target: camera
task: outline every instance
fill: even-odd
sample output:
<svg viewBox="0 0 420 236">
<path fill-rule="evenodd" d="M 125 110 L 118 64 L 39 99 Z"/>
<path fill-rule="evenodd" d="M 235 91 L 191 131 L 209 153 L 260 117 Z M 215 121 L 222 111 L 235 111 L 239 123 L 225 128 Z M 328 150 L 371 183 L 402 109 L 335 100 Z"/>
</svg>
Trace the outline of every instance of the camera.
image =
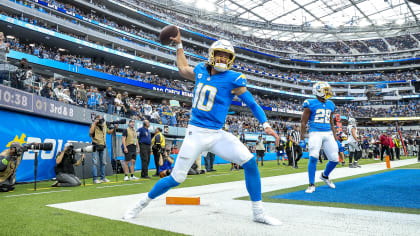
<svg viewBox="0 0 420 236">
<path fill-rule="evenodd" d="M 112 126 L 116 124 L 126 124 L 126 119 L 123 119 L 114 121 L 108 122 L 106 122 L 106 124 L 108 127 Z M 103 120 L 105 119 L 100 119 Z"/>
<path fill-rule="evenodd" d="M 43 150 L 48 151 L 52 150 L 53 146 L 53 144 L 51 143 L 30 143 L 22 146 L 22 153 L 27 151 L 30 150 Z"/>
<path fill-rule="evenodd" d="M 85 153 L 91 153 L 96 151 L 96 146 L 94 145 L 90 145 L 85 147 L 74 149 L 74 145 L 71 143 L 67 145 L 67 148 L 66 153 L 68 154 Z"/>
</svg>

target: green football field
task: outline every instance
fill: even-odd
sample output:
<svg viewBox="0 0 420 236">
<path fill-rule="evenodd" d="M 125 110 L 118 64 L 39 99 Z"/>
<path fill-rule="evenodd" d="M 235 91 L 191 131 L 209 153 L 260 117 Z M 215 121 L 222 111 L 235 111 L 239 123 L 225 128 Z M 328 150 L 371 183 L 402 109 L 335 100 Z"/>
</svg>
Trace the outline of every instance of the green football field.
<svg viewBox="0 0 420 236">
<path fill-rule="evenodd" d="M 51 188 L 52 181 L 46 181 L 38 183 L 36 193 L 33 189 L 33 184 L 18 184 L 13 192 L 5 193 L 0 193 L 1 210 L 3 217 L 2 229 L 0 235 L 176 235 L 176 233 L 169 232 L 123 222 L 110 220 L 98 217 L 48 207 L 45 205 L 67 202 L 141 193 L 149 191 L 159 178 L 155 177 L 150 180 L 127 181 L 123 182 L 123 175 L 119 175 L 117 183 L 115 176 L 109 176 L 111 183 L 103 184 L 93 185 L 91 179 L 87 180 L 85 187 L 62 188 Z M 226 164 L 214 166 L 217 171 L 202 175 L 188 176 L 187 180 L 177 188 L 204 185 L 234 181 L 244 180 L 243 170 L 235 171 L 229 171 L 230 165 Z M 277 165 L 276 161 L 266 161 L 263 167 L 260 166 L 261 177 L 265 177 L 282 175 L 301 172 L 306 172 L 307 159 L 299 161 L 300 169 L 295 169 L 281 165 Z M 373 160 L 360 160 L 361 165 L 380 162 Z M 420 168 L 420 163 L 408 166 L 405 168 Z M 318 163 L 318 169 L 325 168 L 326 160 L 322 164 Z M 270 201 L 265 193 L 263 200 Z M 339 164 L 337 168 L 348 168 L 347 166 L 343 167 Z"/>
</svg>

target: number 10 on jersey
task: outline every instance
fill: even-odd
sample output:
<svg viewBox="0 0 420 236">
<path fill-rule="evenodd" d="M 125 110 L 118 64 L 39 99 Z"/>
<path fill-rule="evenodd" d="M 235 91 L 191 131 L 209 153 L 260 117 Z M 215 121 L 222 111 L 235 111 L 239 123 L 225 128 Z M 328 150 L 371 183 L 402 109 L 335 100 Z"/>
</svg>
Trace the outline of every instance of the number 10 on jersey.
<svg viewBox="0 0 420 236">
<path fill-rule="evenodd" d="M 315 123 L 330 123 L 330 120 L 331 110 L 327 109 L 317 109 L 316 112 L 314 120 Z"/>
<path fill-rule="evenodd" d="M 206 111 L 210 111 L 212 108 L 214 103 L 214 99 L 217 92 L 217 88 L 209 85 L 204 85 L 203 87 L 203 83 L 199 83 L 196 88 L 196 90 L 194 96 L 194 100 L 192 106 L 192 108 L 196 108 L 200 110 Z M 205 105 L 204 103 L 207 99 L 207 103 Z"/>
</svg>

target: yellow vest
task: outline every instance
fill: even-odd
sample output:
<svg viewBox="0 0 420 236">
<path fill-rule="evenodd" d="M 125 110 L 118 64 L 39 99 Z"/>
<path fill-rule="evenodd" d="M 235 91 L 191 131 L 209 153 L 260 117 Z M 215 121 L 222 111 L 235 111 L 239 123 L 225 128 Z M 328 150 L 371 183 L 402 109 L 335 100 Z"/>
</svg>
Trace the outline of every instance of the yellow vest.
<svg viewBox="0 0 420 236">
<path fill-rule="evenodd" d="M 104 122 L 102 130 L 100 129 L 98 125 L 96 125 L 94 131 L 94 135 L 91 137 L 92 141 L 93 142 L 100 145 L 105 145 L 106 141 L 106 135 L 107 127 L 105 123 Z"/>
<path fill-rule="evenodd" d="M 137 135 L 136 131 L 132 128 L 128 127 L 127 130 L 127 135 L 125 143 L 126 143 L 126 146 L 131 145 L 136 145 L 137 141 Z"/>
<path fill-rule="evenodd" d="M 151 141 L 153 146 L 155 144 L 160 144 L 162 148 L 165 148 L 165 139 L 164 135 L 160 132 L 156 134 L 155 134 Z M 155 138 L 157 136 L 160 135 L 160 143 L 156 143 Z"/>
<path fill-rule="evenodd" d="M 16 161 L 10 160 L 6 169 L 2 172 L 0 172 L 0 183 L 6 181 L 6 179 L 8 179 L 11 175 L 16 167 L 15 162 Z"/>
</svg>

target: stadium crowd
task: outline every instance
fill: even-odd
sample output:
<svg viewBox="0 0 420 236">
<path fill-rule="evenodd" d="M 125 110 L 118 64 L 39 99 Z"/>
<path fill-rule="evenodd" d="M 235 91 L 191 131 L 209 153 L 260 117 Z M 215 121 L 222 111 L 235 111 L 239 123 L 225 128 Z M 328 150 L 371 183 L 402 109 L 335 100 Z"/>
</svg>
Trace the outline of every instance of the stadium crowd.
<svg viewBox="0 0 420 236">
<path fill-rule="evenodd" d="M 190 18 L 192 17 L 183 16 L 178 12 L 167 9 L 159 8 L 153 5 L 137 0 L 116 0 L 119 2 L 127 4 L 131 2 L 131 6 L 141 11 L 145 11 L 150 14 L 157 17 L 161 17 L 166 20 L 175 24 L 181 23 L 186 28 L 193 30 L 197 30 L 203 33 L 208 34 L 212 32 L 216 35 L 220 35 L 235 42 L 241 46 L 253 46 L 253 49 L 271 49 L 269 52 L 280 50 L 310 53 L 307 49 L 309 49 L 316 53 L 332 54 L 324 48 L 336 49 L 336 53 L 351 53 L 349 49 L 350 46 L 354 48 L 360 53 L 367 53 L 372 52 L 368 47 L 374 47 L 382 52 L 390 51 L 386 44 L 382 39 L 376 40 L 354 40 L 342 42 L 319 42 L 315 43 L 307 42 L 285 41 L 258 38 L 250 36 L 246 36 L 234 33 L 213 25 L 204 24 Z M 410 35 L 402 35 L 404 36 L 389 37 L 384 39 L 399 50 L 416 48 L 419 45 L 417 41 L 411 38 Z M 93 1 L 95 5 L 98 5 L 104 8 L 106 7 L 96 1 Z M 413 34 L 413 37 L 420 38 L 420 34 Z"/>
<path fill-rule="evenodd" d="M 136 71 L 126 66 L 119 68 L 113 65 L 109 65 L 97 63 L 91 58 L 84 56 L 80 56 L 72 55 L 64 49 L 51 48 L 35 43 L 24 43 L 16 38 L 6 38 L 6 43 L 9 43 L 11 49 L 35 55 L 41 58 L 52 59 L 72 64 L 78 66 L 103 72 L 132 79 L 164 86 L 170 86 L 174 88 L 187 91 L 193 87 L 191 84 L 184 85 L 179 82 L 172 82 L 166 79 L 157 79 L 157 75 L 146 75 L 142 72 Z M 245 73 L 254 75 L 263 72 L 267 74 L 279 75 L 279 78 L 287 82 L 297 83 L 301 80 L 322 81 L 331 81 L 332 78 L 334 81 L 343 82 L 379 81 L 411 80 L 413 78 L 412 73 L 418 74 L 418 71 L 410 72 L 384 73 L 362 74 L 331 74 L 327 75 L 318 73 L 303 73 L 284 72 L 277 69 L 271 68 L 237 59 L 236 62 L 237 69 L 241 70 Z M 174 66 L 174 63 L 171 64 L 160 61 L 160 63 L 168 64 Z M 271 84 L 269 84 L 270 87 L 275 88 L 279 88 Z M 289 79 L 298 80 L 298 82 L 292 81 Z M 147 57 L 145 59 L 151 59 L 153 58 Z"/>
</svg>

